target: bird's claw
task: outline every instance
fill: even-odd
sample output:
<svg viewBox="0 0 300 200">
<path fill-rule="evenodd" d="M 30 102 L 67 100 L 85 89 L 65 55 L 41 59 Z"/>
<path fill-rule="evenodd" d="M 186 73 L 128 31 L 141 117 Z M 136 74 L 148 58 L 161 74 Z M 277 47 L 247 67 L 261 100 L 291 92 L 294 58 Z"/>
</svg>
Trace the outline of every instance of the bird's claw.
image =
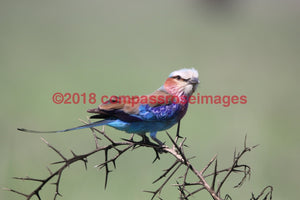
<svg viewBox="0 0 300 200">
<path fill-rule="evenodd" d="M 165 153 L 168 152 L 163 149 L 166 147 L 165 142 L 161 142 L 158 144 L 156 144 L 150 141 L 148 137 L 142 137 L 144 138 L 140 141 L 134 141 L 132 138 L 130 139 L 121 138 L 122 140 L 133 143 L 133 149 L 137 148 L 141 146 L 143 146 L 152 147 L 155 152 L 155 160 L 154 158 L 153 163 L 158 160 L 160 160 L 160 158 L 159 154 Z"/>
<path fill-rule="evenodd" d="M 146 139 L 143 138 L 141 141 L 134 141 L 133 139 L 129 139 L 121 138 L 122 140 L 133 143 L 136 147 L 137 145 L 142 146 L 146 146 L 155 148 L 159 148 L 161 146 L 159 145 L 154 143 L 149 140 L 148 138 Z"/>
</svg>

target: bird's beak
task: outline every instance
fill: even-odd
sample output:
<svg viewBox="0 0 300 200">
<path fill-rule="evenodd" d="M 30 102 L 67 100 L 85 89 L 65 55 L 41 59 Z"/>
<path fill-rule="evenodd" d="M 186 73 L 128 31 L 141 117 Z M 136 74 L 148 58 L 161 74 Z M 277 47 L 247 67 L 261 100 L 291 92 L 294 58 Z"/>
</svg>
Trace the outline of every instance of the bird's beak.
<svg viewBox="0 0 300 200">
<path fill-rule="evenodd" d="M 201 82 L 197 79 L 199 78 L 193 78 L 189 80 L 188 83 L 194 85 L 196 85 L 200 83 Z"/>
</svg>

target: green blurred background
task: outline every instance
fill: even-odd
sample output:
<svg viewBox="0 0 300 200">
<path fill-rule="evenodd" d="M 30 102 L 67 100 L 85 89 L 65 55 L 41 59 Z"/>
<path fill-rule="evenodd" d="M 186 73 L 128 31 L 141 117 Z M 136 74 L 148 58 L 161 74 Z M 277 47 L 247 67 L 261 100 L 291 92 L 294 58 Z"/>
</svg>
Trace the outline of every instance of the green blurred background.
<svg viewBox="0 0 300 200">
<path fill-rule="evenodd" d="M 200 169 L 218 152 L 219 167 L 227 167 L 231 160 L 235 148 L 240 149 L 247 133 L 249 145 L 260 144 L 260 146 L 245 157 L 244 161 L 252 166 L 252 177 L 240 190 L 231 188 L 238 181 L 235 176 L 224 189 L 235 199 L 249 199 L 251 192 L 258 194 L 262 188 L 268 185 L 274 186 L 274 199 L 297 199 L 299 187 L 300 150 L 299 143 L 299 65 L 300 49 L 299 2 L 290 0 L 216 1 L 145 0 L 81 1 L 62 0 L 44 1 L 0 0 L 0 85 L 1 89 L 0 186 L 7 187 L 29 192 L 36 184 L 13 180 L 13 176 L 45 177 L 48 173 L 45 167 L 51 162 L 59 160 L 56 154 L 47 148 L 40 139 L 40 135 L 18 133 L 15 128 L 22 127 L 40 130 L 48 130 L 68 128 L 80 124 L 77 118 L 86 119 L 86 109 L 97 106 L 88 104 L 57 105 L 53 103 L 51 97 L 55 92 L 86 93 L 94 92 L 98 95 L 138 95 L 147 94 L 160 87 L 170 72 L 185 67 L 195 67 L 199 72 L 200 86 L 198 90 L 202 95 L 247 95 L 248 103 L 244 105 L 233 105 L 227 108 L 220 105 L 191 105 L 189 110 L 182 123 L 181 134 L 188 138 L 187 143 L 190 147 L 186 154 L 190 156 L 196 155 L 195 164 Z M 103 160 L 102 154 L 97 154 L 89 159 L 87 172 L 81 163 L 77 163 L 65 171 L 60 189 L 64 199 L 149 199 L 150 195 L 141 191 L 154 189 L 159 186 L 150 184 L 174 160 L 163 155 L 161 161 L 151 164 L 154 157 L 152 149 L 141 148 L 125 155 L 117 161 L 117 170 L 110 174 L 108 188 L 104 190 L 104 171 L 99 172 L 92 167 Z M 68 155 L 71 149 L 78 153 L 84 153 L 95 148 L 89 129 L 65 134 L 43 135 L 49 142 Z M 178 195 L 176 188 L 168 186 L 161 195 L 167 199 L 177 199 Z M 24 199 L 18 195 L 0 190 L 0 199 Z M 106 128 L 107 134 L 117 139 L 126 135 L 111 128 Z M 52 199 L 53 186 L 48 186 L 42 191 L 45 199 Z M 194 199 L 210 199 L 206 192 L 202 192 Z M 157 137 L 168 140 L 163 132 Z M 171 128 L 170 133 L 174 135 L 176 128 Z"/>
</svg>

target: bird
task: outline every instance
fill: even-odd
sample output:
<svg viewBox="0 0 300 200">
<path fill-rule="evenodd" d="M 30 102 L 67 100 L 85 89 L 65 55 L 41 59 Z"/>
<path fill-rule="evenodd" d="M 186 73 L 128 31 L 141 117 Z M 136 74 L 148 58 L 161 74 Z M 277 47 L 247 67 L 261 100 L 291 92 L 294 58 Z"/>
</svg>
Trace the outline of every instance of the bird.
<svg viewBox="0 0 300 200">
<path fill-rule="evenodd" d="M 35 133 L 54 133 L 65 132 L 87 128 L 91 128 L 104 125 L 112 127 L 118 130 L 123 131 L 141 136 L 146 143 L 149 139 L 146 135 L 146 133 L 150 133 L 150 138 L 160 146 L 165 145 L 156 137 L 157 132 L 166 130 L 170 128 L 180 121 L 185 115 L 187 111 L 189 103 L 189 99 L 196 89 L 200 82 L 198 76 L 198 71 L 193 68 L 184 68 L 172 72 L 168 77 L 162 86 L 149 95 L 137 96 L 124 100 L 124 99 L 115 96 L 104 102 L 96 108 L 88 109 L 87 112 L 93 114 L 89 119 L 101 119 L 100 121 L 96 121 L 88 124 L 67 129 L 55 131 L 38 131 L 22 128 L 18 128 L 19 131 Z"/>
</svg>

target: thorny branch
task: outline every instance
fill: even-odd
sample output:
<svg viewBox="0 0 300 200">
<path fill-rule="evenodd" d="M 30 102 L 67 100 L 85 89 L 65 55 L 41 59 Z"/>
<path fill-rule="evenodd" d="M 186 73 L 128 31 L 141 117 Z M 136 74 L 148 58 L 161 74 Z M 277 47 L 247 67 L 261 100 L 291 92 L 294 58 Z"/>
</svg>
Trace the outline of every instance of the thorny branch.
<svg viewBox="0 0 300 200">
<path fill-rule="evenodd" d="M 61 166 L 54 172 L 47 167 L 50 175 L 43 179 L 39 179 L 28 177 L 14 177 L 15 179 L 40 183 L 32 192 L 28 194 L 13 189 L 5 188 L 4 189 L 23 196 L 28 200 L 33 198 L 35 196 L 40 200 L 42 199 L 40 193 L 44 186 L 54 180 L 55 190 L 53 199 L 56 200 L 58 196 L 62 196 L 59 190 L 60 183 L 63 171 L 72 164 L 82 160 L 86 170 L 87 168 L 88 157 L 99 152 L 104 152 L 104 162 L 101 163 L 95 166 L 100 170 L 104 168 L 105 170 L 105 189 L 107 186 L 109 173 L 111 173 L 110 165 L 111 163 L 116 170 L 116 160 L 122 155 L 131 149 L 133 150 L 139 147 L 144 147 L 153 148 L 156 156 L 153 162 L 160 159 L 159 154 L 163 152 L 173 156 L 175 160 L 170 167 L 165 170 L 163 174 L 153 181 L 153 185 L 164 178 L 163 183 L 154 191 L 144 191 L 152 194 L 151 200 L 156 197 L 162 199 L 161 194 L 163 190 L 173 177 L 177 183 L 172 186 L 176 186 L 179 192 L 179 196 L 181 200 L 187 200 L 194 195 L 202 191 L 207 191 L 214 200 L 230 200 L 232 199 L 229 194 L 225 194 L 224 199 L 221 194 L 221 190 L 231 174 L 236 173 L 242 174 L 242 177 L 239 183 L 233 187 L 238 187 L 242 186 L 246 179 L 251 177 L 251 168 L 246 164 L 240 164 L 240 159 L 248 152 L 255 148 L 257 145 L 250 147 L 246 144 L 247 137 L 245 137 L 243 149 L 239 152 L 234 152 L 232 165 L 226 168 L 218 169 L 218 162 L 216 154 L 202 170 L 198 170 L 191 162 L 192 157 L 188 158 L 184 152 L 186 138 L 182 138 L 179 134 L 180 123 L 178 124 L 177 133 L 174 139 L 166 132 L 172 144 L 172 148 L 165 145 L 162 147 L 150 142 L 147 138 L 139 142 L 133 141 L 133 134 L 128 141 L 128 139 L 122 139 L 122 141 L 115 141 L 108 136 L 104 130 L 100 130 L 96 128 L 91 128 L 96 146 L 94 150 L 84 154 L 78 155 L 71 151 L 72 155 L 69 159 L 62 154 L 59 150 L 50 144 L 43 138 L 40 139 L 51 149 L 57 153 L 61 160 L 50 164 L 54 165 L 61 164 Z M 252 193 L 251 200 L 271 200 L 272 198 L 273 186 L 267 186 L 262 190 L 260 194 L 256 196 Z M 105 145 L 100 145 L 100 138 L 96 133 L 101 135 L 110 143 Z M 184 173 L 179 176 L 179 178 L 175 178 L 175 174 L 179 174 L 179 168 L 185 168 Z M 197 181 L 189 182 L 188 174 L 194 174 L 193 180 L 197 177 Z M 212 167 L 213 165 L 213 172 L 207 174 L 207 170 Z M 109 151 L 115 151 L 115 155 L 110 157 Z M 210 179 L 211 184 L 207 183 Z M 217 177 L 219 178 L 217 182 Z"/>
</svg>

